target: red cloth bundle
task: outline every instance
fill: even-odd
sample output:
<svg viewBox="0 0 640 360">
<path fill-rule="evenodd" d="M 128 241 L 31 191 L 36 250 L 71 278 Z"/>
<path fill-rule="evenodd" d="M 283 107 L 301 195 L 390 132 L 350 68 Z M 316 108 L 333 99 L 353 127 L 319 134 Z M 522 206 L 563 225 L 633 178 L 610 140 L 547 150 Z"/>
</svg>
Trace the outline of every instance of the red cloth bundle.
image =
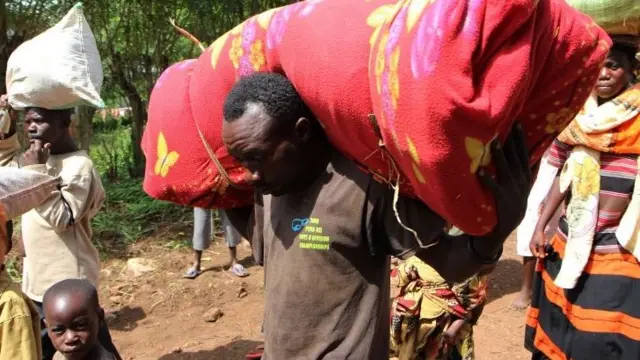
<svg viewBox="0 0 640 360">
<path fill-rule="evenodd" d="M 223 101 L 237 78 L 258 71 L 273 71 L 286 75 L 324 126 L 333 144 L 382 181 L 399 182 L 402 194 L 418 197 L 451 223 L 471 234 L 484 234 L 496 223 L 492 202 L 473 174 L 477 167 L 490 164 L 487 144 L 497 136 L 503 137 L 517 120 L 524 125 L 532 151 L 531 162 L 539 160 L 543 149 L 581 106 L 590 91 L 609 46 L 609 38 L 586 17 L 557 0 L 524 1 L 452 0 L 423 1 L 357 0 L 309 0 L 266 12 L 251 18 L 216 40 L 196 62 L 186 91 L 184 79 L 164 96 L 152 97 L 144 147 L 149 159 L 144 188 L 151 196 L 184 204 L 208 207 L 233 207 L 250 201 L 240 168 L 228 156 L 220 138 Z M 174 164 L 176 175 L 156 175 L 153 153 L 160 131 L 174 133 L 181 158 Z M 191 116 L 182 117 L 170 107 L 178 99 L 186 103 L 181 109 L 190 108 Z M 207 154 L 197 130 L 201 131 L 204 142 L 216 157 Z M 227 180 L 219 166 L 236 173 Z M 226 188 L 225 196 L 220 196 L 218 188 Z M 162 125 L 155 115 L 167 120 Z M 161 81 L 165 87 L 170 75 Z M 183 160 L 192 164 L 179 165 Z"/>
<path fill-rule="evenodd" d="M 206 140 L 215 155 L 214 161 L 209 155 L 207 147 L 201 139 L 192 114 L 192 108 L 189 97 L 189 82 L 197 60 L 186 60 L 173 65 L 166 69 L 157 81 L 150 97 L 148 120 L 144 133 L 141 146 L 147 159 L 143 187 L 146 193 L 152 197 L 185 205 L 204 207 L 221 207 L 230 208 L 247 205 L 253 202 L 253 190 L 244 181 L 245 170 L 229 156 L 221 141 L 222 116 L 212 117 L 215 122 L 210 128 L 219 130 L 212 137 L 218 141 Z"/>
<path fill-rule="evenodd" d="M 496 0 L 434 1 L 403 0 L 399 2 L 380 29 L 373 46 L 369 66 L 373 105 L 386 147 L 402 173 L 407 176 L 417 196 L 436 212 L 467 233 L 478 235 L 491 231 L 496 222 L 492 198 L 481 186 L 475 174 L 478 168 L 490 164 L 490 142 L 496 138 L 504 139 L 516 121 L 523 126 L 533 165 L 555 137 L 578 112 L 588 97 L 610 45 L 609 37 L 587 17 L 568 6 L 564 1 Z"/>
<path fill-rule="evenodd" d="M 384 176 L 388 174 L 391 164 L 382 152 L 378 151 L 378 140 L 368 120 L 372 110 L 369 88 L 368 71 L 370 40 L 377 24 L 383 19 L 379 10 L 376 22 L 368 18 L 381 6 L 387 9 L 389 0 L 375 0 L 368 2 L 349 0 L 312 0 L 274 9 L 251 18 L 216 40 L 198 60 L 191 78 L 190 95 L 193 117 L 211 148 L 226 154 L 219 136 L 222 118 L 224 100 L 238 77 L 258 71 L 272 71 L 284 74 L 290 79 L 307 104 L 322 122 L 329 137 L 339 149 L 363 165 L 363 169 L 370 169 Z M 211 199 L 204 204 L 210 207 L 228 207 L 222 198 Z M 206 153 L 196 154 L 217 173 Z"/>
</svg>

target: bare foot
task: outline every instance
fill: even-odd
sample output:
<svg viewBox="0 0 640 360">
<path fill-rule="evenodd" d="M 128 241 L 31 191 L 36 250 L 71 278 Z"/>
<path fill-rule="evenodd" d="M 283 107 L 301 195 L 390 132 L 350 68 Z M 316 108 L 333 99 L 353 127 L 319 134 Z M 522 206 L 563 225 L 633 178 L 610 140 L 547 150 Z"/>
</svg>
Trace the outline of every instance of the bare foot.
<svg viewBox="0 0 640 360">
<path fill-rule="evenodd" d="M 527 308 L 530 304 L 531 302 L 531 290 L 527 290 L 521 289 L 517 296 L 514 300 L 511 305 L 511 309 L 512 308 L 516 310 L 523 310 Z"/>
</svg>

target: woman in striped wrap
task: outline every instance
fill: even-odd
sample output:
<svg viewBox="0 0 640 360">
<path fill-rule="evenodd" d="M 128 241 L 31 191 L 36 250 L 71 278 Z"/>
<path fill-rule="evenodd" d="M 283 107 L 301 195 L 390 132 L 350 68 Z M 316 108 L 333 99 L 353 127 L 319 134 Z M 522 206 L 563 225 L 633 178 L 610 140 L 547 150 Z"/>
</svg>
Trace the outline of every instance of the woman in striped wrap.
<svg viewBox="0 0 640 360">
<path fill-rule="evenodd" d="M 527 315 L 525 345 L 533 353 L 533 359 L 572 360 L 610 359 L 635 360 L 640 357 L 640 244 L 638 240 L 640 225 L 640 179 L 638 163 L 640 152 L 640 86 L 633 84 L 637 45 L 614 38 L 614 44 L 602 69 L 592 96 L 585 105 L 582 111 L 556 140 L 541 163 L 540 173 L 547 173 L 549 178 L 535 180 L 549 183 L 545 204 L 535 227 L 530 247 L 533 254 L 539 258 L 536 268 L 531 306 Z M 547 244 L 543 230 L 563 200 L 566 207 L 553 237 Z M 542 172 L 542 167 L 556 170 Z"/>
</svg>

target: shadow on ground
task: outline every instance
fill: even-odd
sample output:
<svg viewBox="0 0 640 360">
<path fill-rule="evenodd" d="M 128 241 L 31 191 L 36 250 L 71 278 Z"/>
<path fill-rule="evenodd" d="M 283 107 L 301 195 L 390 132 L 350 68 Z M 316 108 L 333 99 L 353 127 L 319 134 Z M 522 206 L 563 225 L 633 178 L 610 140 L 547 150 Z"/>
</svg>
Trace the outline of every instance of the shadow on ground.
<svg viewBox="0 0 640 360">
<path fill-rule="evenodd" d="M 519 291 L 521 286 L 522 272 L 522 262 L 512 259 L 503 259 L 498 264 L 495 270 L 489 277 L 488 295 L 487 304 L 502 297 Z"/>
<path fill-rule="evenodd" d="M 158 360 L 213 360 L 211 359 L 220 360 L 234 360 L 243 359 L 247 353 L 253 351 L 257 346 L 261 344 L 260 342 L 248 340 L 237 340 L 230 343 L 211 350 L 203 350 L 192 352 L 187 351 L 176 353 L 172 353 L 161 356 Z"/>
<path fill-rule="evenodd" d="M 140 307 L 132 307 L 126 306 L 122 308 L 112 312 L 111 313 L 107 320 L 109 328 L 114 330 L 125 331 L 130 331 L 134 329 L 138 326 L 138 322 L 146 318 L 147 316 L 143 309 Z"/>
</svg>

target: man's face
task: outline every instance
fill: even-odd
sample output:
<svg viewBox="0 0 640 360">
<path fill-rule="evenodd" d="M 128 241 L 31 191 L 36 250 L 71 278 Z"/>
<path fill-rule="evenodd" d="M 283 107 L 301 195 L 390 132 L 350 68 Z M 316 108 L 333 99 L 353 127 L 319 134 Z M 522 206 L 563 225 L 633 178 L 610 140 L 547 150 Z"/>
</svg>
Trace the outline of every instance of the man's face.
<svg viewBox="0 0 640 360">
<path fill-rule="evenodd" d="M 262 193 L 277 196 L 283 195 L 298 188 L 298 181 L 301 177 L 300 171 L 305 160 L 298 150 L 295 127 L 292 125 L 290 129 L 276 125 L 263 110 L 261 106 L 250 106 L 243 116 L 231 122 L 223 122 L 223 141 L 230 154 L 240 162 L 250 173 L 250 181 L 255 188 Z"/>
<path fill-rule="evenodd" d="M 629 85 L 630 81 L 631 65 L 629 60 L 624 53 L 616 50 L 611 50 L 600 72 L 595 88 L 596 95 L 601 99 L 608 100 L 613 98 L 618 95 Z"/>
<path fill-rule="evenodd" d="M 80 360 L 84 359 L 97 343 L 97 336 L 101 317 L 98 312 L 101 311 L 87 301 L 84 296 L 77 294 L 66 294 L 55 297 L 50 301 L 44 304 L 45 319 L 47 327 L 48 334 L 55 348 L 65 356 L 68 360 Z"/>
<path fill-rule="evenodd" d="M 64 133 L 66 126 L 61 116 L 52 111 L 40 108 L 27 108 L 25 112 L 24 124 L 25 130 L 28 134 L 30 140 L 40 140 L 44 144 L 48 143 L 55 144 L 61 137 Z"/>
</svg>

